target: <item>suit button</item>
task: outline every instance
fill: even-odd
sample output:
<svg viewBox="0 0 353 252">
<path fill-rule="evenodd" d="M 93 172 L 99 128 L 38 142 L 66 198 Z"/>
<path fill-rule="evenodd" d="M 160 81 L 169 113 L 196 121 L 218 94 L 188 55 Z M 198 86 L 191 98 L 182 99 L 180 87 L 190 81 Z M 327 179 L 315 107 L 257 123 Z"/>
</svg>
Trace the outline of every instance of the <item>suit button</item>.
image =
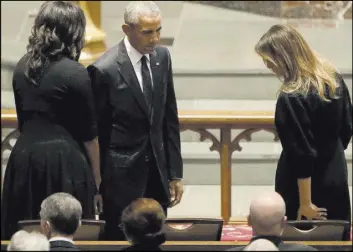
<svg viewBox="0 0 353 252">
<path fill-rule="evenodd" d="M 149 162 L 149 157 L 147 156 L 145 156 L 145 161 L 148 162 Z"/>
</svg>

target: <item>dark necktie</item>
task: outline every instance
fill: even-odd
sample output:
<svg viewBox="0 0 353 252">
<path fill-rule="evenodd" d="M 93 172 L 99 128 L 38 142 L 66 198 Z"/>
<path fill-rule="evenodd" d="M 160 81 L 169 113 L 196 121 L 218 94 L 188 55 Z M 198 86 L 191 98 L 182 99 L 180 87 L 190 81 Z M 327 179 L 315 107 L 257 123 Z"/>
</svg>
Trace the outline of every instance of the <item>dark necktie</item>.
<svg viewBox="0 0 353 252">
<path fill-rule="evenodd" d="M 146 56 L 142 56 L 141 61 L 142 65 L 141 68 L 143 87 L 143 93 L 147 103 L 149 111 L 149 113 L 151 112 L 152 100 L 152 82 L 151 77 L 147 64 L 147 58 Z"/>
</svg>

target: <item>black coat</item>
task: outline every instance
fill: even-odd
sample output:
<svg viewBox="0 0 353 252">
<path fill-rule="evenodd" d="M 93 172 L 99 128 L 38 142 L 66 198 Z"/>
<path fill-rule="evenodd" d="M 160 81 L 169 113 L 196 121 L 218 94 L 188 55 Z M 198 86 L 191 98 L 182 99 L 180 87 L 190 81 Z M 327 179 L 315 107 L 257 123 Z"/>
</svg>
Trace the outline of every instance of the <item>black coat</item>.
<svg viewBox="0 0 353 252">
<path fill-rule="evenodd" d="M 148 177 L 148 169 L 144 169 L 145 164 L 144 155 L 145 150 L 151 146 L 153 151 L 162 184 L 167 201 L 170 201 L 169 180 L 176 178 L 182 178 L 182 161 L 180 149 L 180 138 L 178 114 L 174 87 L 171 61 L 169 51 L 165 47 L 157 46 L 154 53 L 150 55 L 150 63 L 153 80 L 153 92 L 152 113 L 148 113 L 147 105 L 123 41 L 110 49 L 94 63 L 87 68 L 92 81 L 93 92 L 95 96 L 99 133 L 99 140 L 101 155 L 101 165 L 102 181 L 101 190 L 104 202 L 104 213 L 110 215 L 116 215 L 133 200 L 143 195 Z"/>
<path fill-rule="evenodd" d="M 164 251 L 158 246 L 151 246 L 137 245 L 134 245 L 121 249 L 121 251 Z"/>
<path fill-rule="evenodd" d="M 70 242 L 62 240 L 57 240 L 55 241 L 50 241 L 50 251 L 80 251 L 80 249 Z"/>
<path fill-rule="evenodd" d="M 278 246 L 279 251 L 318 251 L 314 247 L 308 246 L 304 244 L 286 243 L 284 243 L 280 237 L 274 236 L 258 236 L 252 238 L 248 245 L 252 242 L 258 239 L 265 239 L 271 241 L 277 248 Z M 237 247 L 226 250 L 228 251 L 242 251 L 244 250 L 246 246 L 239 246 Z"/>
</svg>

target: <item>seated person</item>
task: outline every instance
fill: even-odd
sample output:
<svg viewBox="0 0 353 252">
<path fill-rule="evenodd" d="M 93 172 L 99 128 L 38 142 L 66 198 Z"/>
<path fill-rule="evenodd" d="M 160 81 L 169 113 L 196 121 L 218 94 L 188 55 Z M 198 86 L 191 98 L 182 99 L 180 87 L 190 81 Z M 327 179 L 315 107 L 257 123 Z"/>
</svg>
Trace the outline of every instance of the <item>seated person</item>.
<svg viewBox="0 0 353 252">
<path fill-rule="evenodd" d="M 248 225 L 252 226 L 253 232 L 253 237 L 250 242 L 250 244 L 258 239 L 265 239 L 271 241 L 280 251 L 291 250 L 312 251 L 316 251 L 316 249 L 312 247 L 302 244 L 287 244 L 282 241 L 281 236 L 283 233 L 286 221 L 285 210 L 285 203 L 282 197 L 278 193 L 274 192 L 266 192 L 261 194 L 257 197 L 251 201 L 250 208 L 250 212 L 248 218 Z M 244 250 L 245 246 L 241 246 L 233 248 L 227 250 L 229 251 L 240 251 Z"/>
<path fill-rule="evenodd" d="M 74 245 L 73 238 L 74 234 L 81 225 L 82 207 L 80 202 L 76 198 L 71 195 L 67 193 L 56 193 L 51 195 L 44 200 L 41 205 L 40 215 L 41 221 L 41 226 L 42 232 L 46 235 L 49 240 L 50 244 L 50 251 L 81 251 Z"/>
<path fill-rule="evenodd" d="M 163 227 L 165 222 L 166 217 L 163 210 L 161 206 L 156 200 L 148 198 L 139 198 L 134 201 L 124 209 L 121 219 L 121 225 L 126 239 L 133 245 L 122 250 L 125 251 L 163 251 L 159 246 L 164 243 L 166 239 L 163 231 Z"/>
<path fill-rule="evenodd" d="M 42 234 L 35 232 L 28 233 L 28 232 L 24 230 L 20 230 L 15 233 L 11 238 L 10 242 L 7 248 L 7 251 L 49 251 L 50 247 L 48 239 Z"/>
</svg>

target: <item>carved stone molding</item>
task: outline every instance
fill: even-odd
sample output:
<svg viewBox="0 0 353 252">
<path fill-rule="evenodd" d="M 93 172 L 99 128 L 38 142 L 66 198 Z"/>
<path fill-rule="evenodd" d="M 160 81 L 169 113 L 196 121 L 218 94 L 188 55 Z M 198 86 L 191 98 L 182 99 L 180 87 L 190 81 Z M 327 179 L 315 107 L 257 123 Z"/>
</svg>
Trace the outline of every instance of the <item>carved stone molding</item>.
<svg viewBox="0 0 353 252">
<path fill-rule="evenodd" d="M 253 134 L 262 130 L 275 134 L 273 135 L 275 136 L 274 141 L 276 141 L 276 143 L 279 139 L 276 130 L 271 128 L 272 129 L 264 129 L 255 128 L 251 128 L 243 130 L 241 133 L 240 133 L 232 140 L 230 148 L 232 153 L 233 152 L 236 150 L 241 152 L 242 148 L 240 145 L 240 140 L 244 140 L 243 139 L 249 142 L 252 140 L 252 134 Z"/>
<path fill-rule="evenodd" d="M 211 133 L 208 130 L 204 129 L 188 129 L 195 132 L 199 134 L 200 136 L 200 141 L 203 142 L 207 139 L 211 140 L 212 142 L 212 144 L 210 148 L 208 148 L 212 151 L 216 151 L 220 153 L 220 145 L 221 145 L 219 140 Z"/>
</svg>

